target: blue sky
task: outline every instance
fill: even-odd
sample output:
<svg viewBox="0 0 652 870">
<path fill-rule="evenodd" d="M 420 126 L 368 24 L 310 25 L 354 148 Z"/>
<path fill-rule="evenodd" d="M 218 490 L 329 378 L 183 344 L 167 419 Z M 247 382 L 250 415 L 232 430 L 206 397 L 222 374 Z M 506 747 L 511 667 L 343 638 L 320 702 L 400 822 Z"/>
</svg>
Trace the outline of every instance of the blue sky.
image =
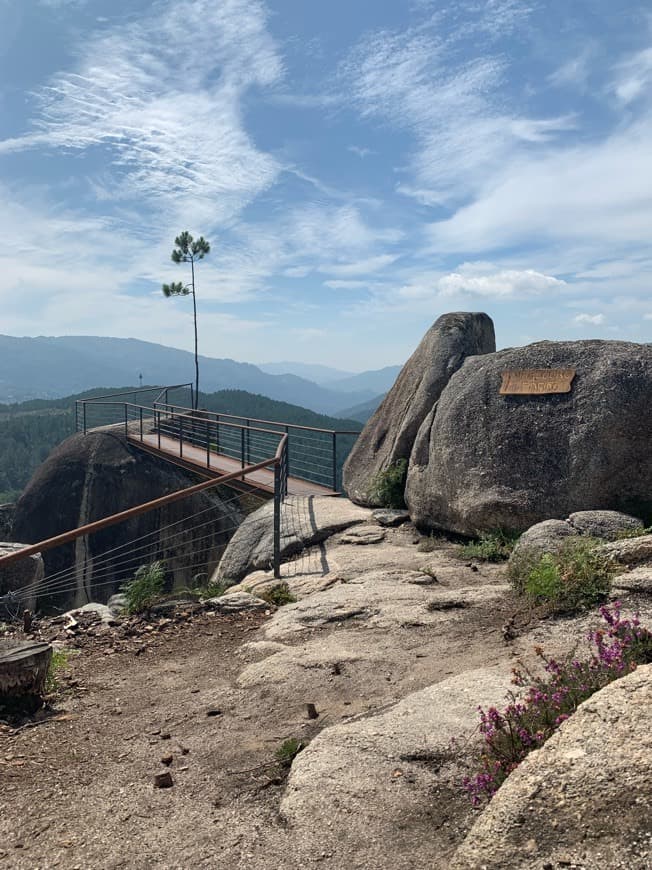
<svg viewBox="0 0 652 870">
<path fill-rule="evenodd" d="M 134 337 L 192 349 L 190 300 L 165 300 L 160 283 L 188 278 L 169 258 L 175 235 L 184 228 L 209 239 L 213 250 L 197 271 L 201 352 L 256 362 L 295 359 L 360 370 L 404 361 L 435 317 L 452 310 L 484 310 L 495 319 L 499 347 L 547 339 L 603 338 L 652 341 L 652 9 L 637 0 L 328 0 L 160 0 L 0 0 L 0 133 L 1 333 L 16 335 L 92 334 Z"/>
</svg>

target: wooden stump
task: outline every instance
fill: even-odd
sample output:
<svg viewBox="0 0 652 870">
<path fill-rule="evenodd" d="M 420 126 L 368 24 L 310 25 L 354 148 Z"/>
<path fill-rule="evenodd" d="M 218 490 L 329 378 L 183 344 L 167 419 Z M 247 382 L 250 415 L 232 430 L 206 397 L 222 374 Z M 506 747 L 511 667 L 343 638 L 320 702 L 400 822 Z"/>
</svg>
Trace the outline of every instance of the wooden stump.
<svg viewBox="0 0 652 870">
<path fill-rule="evenodd" d="M 53 651 L 50 644 L 42 642 L 11 640 L 0 640 L 0 703 L 6 703 L 32 697 L 39 697 L 44 693 L 46 680 Z"/>
</svg>

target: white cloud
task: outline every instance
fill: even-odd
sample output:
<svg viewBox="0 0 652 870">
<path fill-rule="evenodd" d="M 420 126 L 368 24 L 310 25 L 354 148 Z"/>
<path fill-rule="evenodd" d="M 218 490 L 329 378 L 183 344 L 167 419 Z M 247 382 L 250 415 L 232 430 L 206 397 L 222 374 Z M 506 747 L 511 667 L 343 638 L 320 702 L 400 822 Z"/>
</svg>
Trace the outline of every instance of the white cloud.
<svg viewBox="0 0 652 870">
<path fill-rule="evenodd" d="M 652 46 L 637 53 L 627 60 L 618 65 L 616 69 L 616 76 L 612 84 L 612 88 L 620 102 L 626 105 L 645 95 L 649 96 L 652 86 Z"/>
<path fill-rule="evenodd" d="M 582 313 L 577 315 L 573 318 L 574 322 L 581 325 L 585 324 L 597 326 L 604 325 L 606 321 L 605 314 L 596 314 Z"/>
<path fill-rule="evenodd" d="M 366 147 L 362 147 L 354 145 L 349 145 L 346 149 L 363 159 L 371 154 L 376 153 L 371 149 Z"/>
<path fill-rule="evenodd" d="M 500 1 L 481 5 L 463 4 L 469 16 L 462 25 L 452 10 L 437 12 L 430 24 L 402 32 L 380 31 L 364 38 L 341 68 L 343 87 L 365 118 L 379 117 L 413 133 L 416 146 L 409 160 L 409 180 L 400 182 L 396 190 L 429 205 L 460 201 L 477 190 L 487 176 L 536 147 L 545 145 L 576 126 L 575 118 L 570 114 L 549 118 L 532 118 L 514 108 L 510 108 L 503 92 L 508 69 L 505 55 L 493 50 L 492 42 L 523 23 L 532 10 L 528 3 Z M 460 50 L 460 41 L 472 39 L 473 43 Z"/>
<path fill-rule="evenodd" d="M 542 274 L 531 269 L 521 270 L 506 269 L 487 274 L 476 274 L 477 269 L 465 269 L 463 264 L 459 271 L 443 276 L 438 283 L 442 296 L 448 297 L 466 294 L 497 299 L 514 298 L 521 299 L 558 291 L 565 286 L 565 282 L 554 277 Z"/>
<path fill-rule="evenodd" d="M 457 211 L 451 218 L 431 224 L 430 233 L 434 250 L 460 251 L 476 253 L 518 245 L 530 245 L 536 249 L 556 243 L 566 253 L 578 242 L 584 246 L 582 265 L 602 259 L 606 248 L 612 255 L 621 249 L 635 255 L 637 245 L 649 251 L 649 229 L 652 222 L 652 164 L 649 144 L 652 139 L 652 119 L 644 119 L 600 142 L 570 147 L 516 162 L 499 173 L 489 176 L 475 201 Z"/>
<path fill-rule="evenodd" d="M 570 86 L 581 89 L 585 86 L 590 74 L 590 65 L 595 53 L 595 47 L 591 45 L 586 46 L 548 76 L 548 81 L 556 87 L 563 88 Z"/>
<path fill-rule="evenodd" d="M 99 32 L 84 43 L 76 69 L 58 74 L 40 94 L 40 111 L 35 121 L 36 132 L 0 143 L 0 154 L 35 146 L 67 150 L 109 149 L 114 173 L 110 183 L 112 195 L 163 201 L 176 216 L 186 213 L 190 201 L 196 221 L 214 224 L 231 216 L 274 181 L 280 167 L 274 159 L 256 148 L 242 125 L 240 101 L 247 88 L 271 86 L 282 76 L 282 64 L 274 43 L 267 32 L 265 11 L 260 0 L 223 0 L 219 5 L 209 0 L 183 0 L 157 8 L 155 16 Z"/>
</svg>

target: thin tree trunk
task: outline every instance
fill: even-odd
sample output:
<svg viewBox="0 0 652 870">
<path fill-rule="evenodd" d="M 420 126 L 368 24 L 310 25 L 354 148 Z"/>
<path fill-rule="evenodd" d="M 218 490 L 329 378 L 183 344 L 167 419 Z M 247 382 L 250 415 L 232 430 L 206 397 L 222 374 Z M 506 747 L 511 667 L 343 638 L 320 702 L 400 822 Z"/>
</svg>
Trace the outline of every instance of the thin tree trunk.
<svg viewBox="0 0 652 870">
<path fill-rule="evenodd" d="M 195 372 L 196 376 L 195 381 L 195 392 L 194 409 L 198 409 L 199 383 L 198 341 L 197 316 L 195 288 L 194 265 L 194 260 L 191 258 L 192 282 L 193 308 L 194 318 L 194 344 L 195 366 Z"/>
</svg>

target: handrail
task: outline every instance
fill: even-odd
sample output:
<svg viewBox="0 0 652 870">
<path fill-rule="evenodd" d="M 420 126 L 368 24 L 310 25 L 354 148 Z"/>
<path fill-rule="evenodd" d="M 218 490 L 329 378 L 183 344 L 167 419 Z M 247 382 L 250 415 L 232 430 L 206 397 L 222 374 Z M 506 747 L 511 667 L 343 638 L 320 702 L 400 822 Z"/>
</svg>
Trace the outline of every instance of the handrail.
<svg viewBox="0 0 652 870">
<path fill-rule="evenodd" d="M 281 431 L 266 429 L 240 424 L 230 423 L 219 420 L 215 421 L 221 425 L 233 428 L 240 429 L 268 434 L 283 436 L 287 434 Z M 201 411 L 193 412 L 192 409 L 183 409 L 191 412 L 190 414 L 179 414 L 172 411 L 171 416 L 175 419 L 186 419 L 196 423 L 207 422 L 214 422 L 196 415 L 206 412 Z M 157 409 L 126 402 L 105 402 L 97 404 L 118 404 L 124 407 L 146 410 L 156 415 Z M 183 407 L 181 406 L 167 406 L 170 407 Z M 116 425 L 123 425 L 121 423 Z"/>
<path fill-rule="evenodd" d="M 75 401 L 82 403 L 95 403 L 96 400 L 127 395 L 132 395 L 141 392 L 151 392 L 159 388 L 159 392 L 156 399 L 166 390 L 176 389 L 193 385 L 190 383 L 167 386 L 162 388 L 158 385 L 150 387 L 136 388 L 115 393 L 112 393 L 89 397 L 86 399 L 78 399 Z"/>
<path fill-rule="evenodd" d="M 243 419 L 251 422 L 285 426 L 295 429 L 318 432 L 326 434 L 359 435 L 361 431 L 342 430 L 338 430 L 307 426 L 297 424 L 253 418 L 243 415 L 237 415 L 203 409 L 197 409 L 194 413 L 210 414 L 210 415 L 235 419 Z M 191 411 L 194 410 L 169 403 L 154 402 L 153 405 L 163 405 L 169 408 Z"/>
<path fill-rule="evenodd" d="M 221 485 L 271 465 L 281 466 L 284 447 L 288 437 L 284 434 L 273 457 L 234 472 L 174 492 L 74 529 L 0 557 L 0 568 L 13 562 L 72 541 L 84 535 L 91 534 L 131 518 L 180 500 L 188 496 L 212 487 Z"/>
</svg>

